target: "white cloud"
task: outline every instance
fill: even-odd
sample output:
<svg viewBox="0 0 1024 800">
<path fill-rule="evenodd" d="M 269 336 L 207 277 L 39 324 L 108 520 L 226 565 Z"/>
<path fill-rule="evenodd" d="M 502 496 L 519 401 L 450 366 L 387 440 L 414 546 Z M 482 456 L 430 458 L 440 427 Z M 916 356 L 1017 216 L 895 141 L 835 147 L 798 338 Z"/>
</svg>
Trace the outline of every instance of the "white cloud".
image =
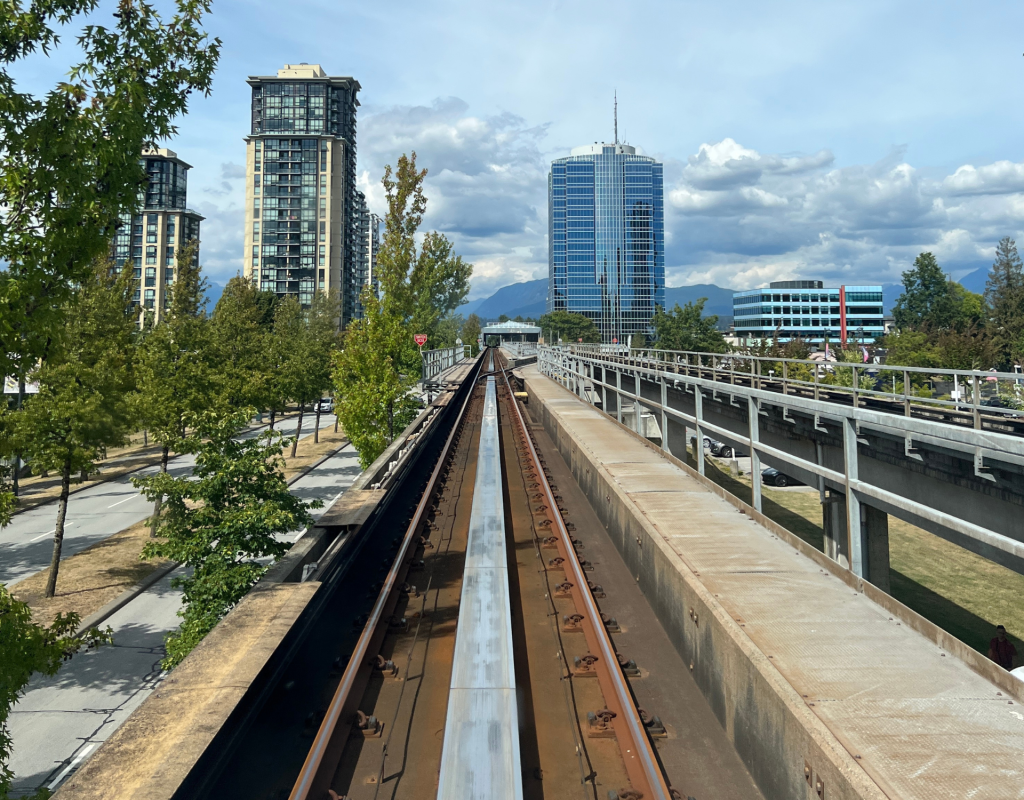
<svg viewBox="0 0 1024 800">
<path fill-rule="evenodd" d="M 737 289 L 798 277 L 886 283 L 897 282 L 919 252 L 933 251 L 949 274 L 961 274 L 991 261 L 993 243 L 1006 234 L 1020 239 L 1024 226 L 1024 165 L 1003 161 L 981 167 L 963 166 L 943 180 L 929 180 L 905 159 L 905 148 L 896 148 L 878 163 L 835 168 L 830 151 L 822 150 L 812 156 L 762 154 L 731 139 L 702 145 L 667 191 L 667 227 L 673 231 L 667 253 L 668 281 L 672 285 L 710 281 Z"/>
</svg>

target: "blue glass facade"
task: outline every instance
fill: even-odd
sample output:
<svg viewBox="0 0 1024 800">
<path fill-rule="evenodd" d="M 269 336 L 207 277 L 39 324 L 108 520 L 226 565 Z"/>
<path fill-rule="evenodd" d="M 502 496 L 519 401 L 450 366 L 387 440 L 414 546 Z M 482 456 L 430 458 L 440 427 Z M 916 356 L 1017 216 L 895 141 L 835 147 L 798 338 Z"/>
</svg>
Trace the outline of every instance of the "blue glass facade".
<svg viewBox="0 0 1024 800">
<path fill-rule="evenodd" d="M 783 342 L 796 338 L 818 344 L 824 342 L 826 335 L 830 341 L 872 342 L 884 334 L 883 288 L 879 285 L 825 287 L 821 281 L 783 281 L 771 283 L 769 288 L 735 292 L 733 300 L 735 334 L 738 338 L 755 342 L 774 338 Z"/>
<path fill-rule="evenodd" d="M 656 305 L 664 308 L 664 235 L 663 166 L 652 158 L 636 155 L 634 147 L 620 144 L 598 144 L 574 149 L 570 157 L 554 160 L 549 177 L 549 280 L 547 310 L 581 313 L 596 321 L 605 342 L 624 342 L 629 335 L 647 335 Z"/>
</svg>

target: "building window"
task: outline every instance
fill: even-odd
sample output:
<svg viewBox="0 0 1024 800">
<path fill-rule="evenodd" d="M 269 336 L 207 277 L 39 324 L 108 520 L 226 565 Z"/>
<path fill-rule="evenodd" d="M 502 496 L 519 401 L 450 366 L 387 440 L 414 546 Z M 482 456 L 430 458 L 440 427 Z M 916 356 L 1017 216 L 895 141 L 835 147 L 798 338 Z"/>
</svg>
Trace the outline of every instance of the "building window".
<svg viewBox="0 0 1024 800">
<path fill-rule="evenodd" d="M 157 254 L 157 250 L 156 246 L 146 246 L 146 264 L 156 264 Z"/>
<path fill-rule="evenodd" d="M 320 217 L 323 218 L 326 216 L 326 198 L 320 198 Z"/>
<path fill-rule="evenodd" d="M 164 276 L 165 284 L 172 284 L 174 281 L 174 269 L 169 268 L 165 270 Z"/>
<path fill-rule="evenodd" d="M 156 284 L 156 267 L 147 267 L 145 271 L 145 286 L 150 287 L 154 287 Z"/>
<path fill-rule="evenodd" d="M 173 246 L 168 246 L 170 247 L 166 247 L 165 258 L 165 264 L 168 265 L 173 266 L 175 262 L 175 250 Z"/>
<path fill-rule="evenodd" d="M 260 224 L 259 220 L 255 220 L 253 224 L 253 233 L 254 237 L 258 237 L 260 230 Z"/>
<path fill-rule="evenodd" d="M 319 228 L 320 242 L 326 242 L 326 222 L 319 222 Z"/>
<path fill-rule="evenodd" d="M 155 305 L 155 290 L 151 289 L 147 289 L 145 292 L 145 299 L 144 304 L 147 309 L 152 309 Z"/>
<path fill-rule="evenodd" d="M 327 178 L 326 174 L 320 174 L 320 195 L 326 195 L 327 182 Z"/>
</svg>

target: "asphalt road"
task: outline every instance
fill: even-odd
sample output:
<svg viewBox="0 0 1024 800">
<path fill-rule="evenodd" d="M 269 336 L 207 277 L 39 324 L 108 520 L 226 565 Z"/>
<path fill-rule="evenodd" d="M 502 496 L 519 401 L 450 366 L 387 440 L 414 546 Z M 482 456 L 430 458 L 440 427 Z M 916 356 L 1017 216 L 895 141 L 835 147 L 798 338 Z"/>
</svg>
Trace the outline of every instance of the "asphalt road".
<svg viewBox="0 0 1024 800">
<path fill-rule="evenodd" d="M 61 558 L 66 558 L 146 518 L 152 512 L 152 505 L 130 484 L 130 477 L 151 474 L 158 471 L 159 467 L 148 467 L 113 481 L 100 483 L 71 495 L 69 499 Z M 48 566 L 52 556 L 57 506 L 55 501 L 17 514 L 6 528 L 0 529 L 0 582 L 10 586 Z M 169 472 L 177 476 L 190 474 L 195 460 L 190 454 L 171 459 L 168 466 Z M 295 433 L 297 417 L 288 417 L 274 427 L 285 433 Z M 312 434 L 315 417 L 308 415 L 304 418 L 302 439 Z M 321 419 L 321 429 L 334 424 L 334 415 L 323 415 Z M 264 429 L 259 429 L 242 434 L 247 438 L 255 435 Z"/>
<path fill-rule="evenodd" d="M 158 685 L 164 674 L 158 664 L 165 654 L 163 636 L 177 627 L 181 593 L 170 586 L 173 577 L 182 573 L 178 569 L 149 588 L 104 622 L 114 628 L 114 644 L 75 657 L 54 677 L 36 676 L 8 720 L 14 744 L 11 766 L 15 776 L 13 797 L 29 795 L 43 785 L 54 791 L 108 738 Z M 356 452 L 348 445 L 292 485 L 292 492 L 306 501 L 320 499 L 325 505 L 311 513 L 318 518 L 361 472 Z M 140 501 L 141 519 L 148 513 L 148 502 Z M 291 532 L 285 538 L 296 539 L 302 532 Z"/>
</svg>

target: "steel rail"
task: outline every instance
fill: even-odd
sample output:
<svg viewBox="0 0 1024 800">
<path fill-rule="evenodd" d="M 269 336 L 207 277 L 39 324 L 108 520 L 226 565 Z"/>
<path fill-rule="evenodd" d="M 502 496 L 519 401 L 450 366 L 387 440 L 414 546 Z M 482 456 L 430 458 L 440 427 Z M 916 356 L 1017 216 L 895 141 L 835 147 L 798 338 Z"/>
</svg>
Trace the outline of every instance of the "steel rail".
<svg viewBox="0 0 1024 800">
<path fill-rule="evenodd" d="M 404 536 L 400 548 L 349 660 L 334 696 L 289 796 L 289 800 L 307 800 L 317 788 L 326 796 L 326 787 L 318 786 L 323 780 L 320 774 L 324 766 L 324 761 L 338 728 L 353 723 L 344 718 L 346 711 L 351 715 L 350 702 L 358 699 L 351 696 L 361 672 L 365 669 L 370 646 L 376 635 L 402 571 L 407 568 L 405 561 L 427 508 L 452 449 L 453 443 L 464 421 L 474 391 L 470 388 L 439 456 Z M 478 373 L 482 360 L 474 367 Z M 474 374 L 471 382 L 476 382 L 478 376 Z"/>
<path fill-rule="evenodd" d="M 523 434 L 523 442 L 536 467 L 537 481 L 544 494 L 565 555 L 565 561 L 571 570 L 575 587 L 579 590 L 577 596 L 582 602 L 585 612 L 584 617 L 597 642 L 599 658 L 603 661 L 614 692 L 613 700 L 620 710 L 639 765 L 640 779 L 644 784 L 632 787 L 643 793 L 642 797 L 660 800 L 672 800 L 672 795 L 638 710 L 634 703 L 631 691 L 619 664 L 616 652 L 602 621 L 600 611 L 589 587 L 589 583 L 577 556 L 571 537 L 558 510 L 558 505 L 542 468 L 540 457 L 534 445 L 508 378 L 507 369 L 502 369 L 510 403 L 515 411 L 518 424 Z M 627 754 L 628 743 L 620 742 L 624 763 L 632 780 L 636 774 L 635 763 Z"/>
</svg>

